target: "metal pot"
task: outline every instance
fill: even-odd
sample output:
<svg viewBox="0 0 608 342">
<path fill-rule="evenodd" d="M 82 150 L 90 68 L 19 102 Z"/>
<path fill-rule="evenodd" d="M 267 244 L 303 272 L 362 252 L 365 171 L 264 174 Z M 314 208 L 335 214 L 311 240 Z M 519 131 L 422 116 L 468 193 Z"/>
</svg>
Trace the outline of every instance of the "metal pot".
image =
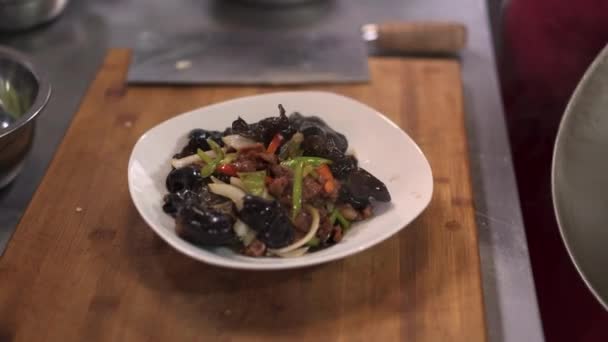
<svg viewBox="0 0 608 342">
<path fill-rule="evenodd" d="M 30 28 L 49 21 L 57 17 L 63 11 L 69 0 L 0 0 L 0 31 L 16 31 Z"/>
<path fill-rule="evenodd" d="M 323 1 L 324 0 L 238 0 L 238 1 L 255 5 L 263 6 L 268 7 L 277 7 L 290 6 Z"/>
<path fill-rule="evenodd" d="M 30 149 L 34 136 L 34 118 L 41 113 L 49 99 L 51 91 L 49 83 L 35 70 L 27 57 L 17 51 L 0 46 L 0 188 L 10 183 L 17 175 L 23 166 L 23 162 Z"/>
</svg>

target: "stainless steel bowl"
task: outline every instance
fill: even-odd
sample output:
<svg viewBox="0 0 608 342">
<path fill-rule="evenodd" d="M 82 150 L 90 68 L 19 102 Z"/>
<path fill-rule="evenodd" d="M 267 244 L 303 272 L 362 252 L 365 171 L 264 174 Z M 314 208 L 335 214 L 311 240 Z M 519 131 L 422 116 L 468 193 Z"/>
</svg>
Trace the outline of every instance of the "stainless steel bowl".
<svg viewBox="0 0 608 342">
<path fill-rule="evenodd" d="M 320 2 L 324 0 L 237 0 L 241 2 L 248 3 L 253 5 L 257 5 L 269 7 L 277 7 L 288 6 L 299 5 L 307 3 Z"/>
<path fill-rule="evenodd" d="M 0 0 L 0 31 L 16 31 L 30 28 L 49 21 L 57 17 L 63 11 L 69 0 Z"/>
<path fill-rule="evenodd" d="M 552 170 L 552 192 L 556 216 L 564 243 L 576 267 L 587 285 L 606 310 L 608 310 L 608 158 L 608 111 L 608 46 L 606 46 L 586 72 L 571 98 L 561 122 L 555 145 Z"/>
<path fill-rule="evenodd" d="M 34 135 L 34 118 L 42 112 L 50 97 L 51 89 L 47 81 L 35 70 L 27 57 L 16 51 L 8 48 L 0 47 L 0 188 L 10 183 L 16 176 L 22 167 L 25 158 L 30 149 Z"/>
</svg>

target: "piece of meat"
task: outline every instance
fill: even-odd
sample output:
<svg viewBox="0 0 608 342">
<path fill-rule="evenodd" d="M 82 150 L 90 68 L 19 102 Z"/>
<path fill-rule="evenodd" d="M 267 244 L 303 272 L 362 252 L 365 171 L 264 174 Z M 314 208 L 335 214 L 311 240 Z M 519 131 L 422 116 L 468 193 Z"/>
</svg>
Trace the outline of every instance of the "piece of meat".
<svg viewBox="0 0 608 342">
<path fill-rule="evenodd" d="M 286 208 L 289 209 L 292 207 L 292 196 L 291 191 L 285 191 L 278 199 L 280 204 Z"/>
<path fill-rule="evenodd" d="M 257 158 L 259 152 L 254 150 L 250 150 L 245 152 L 239 152 L 238 156 L 234 163 L 233 163 L 238 172 L 252 172 L 263 169 L 266 167 L 265 163 Z"/>
<path fill-rule="evenodd" d="M 326 220 L 325 218 L 321 224 L 316 234 L 320 241 L 322 241 L 324 244 L 331 236 L 334 228 L 327 218 Z"/>
<path fill-rule="evenodd" d="M 251 257 L 258 257 L 263 256 L 266 250 L 266 245 L 258 239 L 254 239 L 244 250 L 244 254 Z"/>
<path fill-rule="evenodd" d="M 264 145 L 260 143 L 256 143 L 256 144 L 240 149 L 239 153 L 243 154 L 252 153 L 252 152 L 255 153 L 263 152 L 264 150 Z"/>
<path fill-rule="evenodd" d="M 360 216 L 358 212 L 349 204 L 343 204 L 338 207 L 339 213 L 346 219 L 350 221 L 354 221 L 359 219 Z"/>
<path fill-rule="evenodd" d="M 261 152 L 256 155 L 256 157 L 270 164 L 274 165 L 278 163 L 278 157 L 274 154 L 265 152 Z"/>
<path fill-rule="evenodd" d="M 273 178 L 268 185 L 268 189 L 269 193 L 275 197 L 280 197 L 285 191 L 285 190 L 289 184 L 289 181 L 287 177 L 283 176 L 281 177 Z"/>
<path fill-rule="evenodd" d="M 306 234 L 306 233 L 296 230 L 295 229 L 295 233 L 294 237 L 295 235 L 294 241 L 298 241 L 302 239 Z"/>
<path fill-rule="evenodd" d="M 306 201 L 310 201 L 314 199 L 320 195 L 323 190 L 323 189 L 322 185 L 317 182 L 313 177 L 308 176 L 304 178 L 303 183 L 302 195 L 304 200 Z"/>
<path fill-rule="evenodd" d="M 257 170 L 257 163 L 255 160 L 245 159 L 237 159 L 233 164 L 237 172 L 253 172 Z"/>
<path fill-rule="evenodd" d="M 294 221 L 294 225 L 296 229 L 297 230 L 306 233 L 310 230 L 310 227 L 312 223 L 312 218 L 310 214 L 306 212 L 302 211 L 296 217 Z"/>
<path fill-rule="evenodd" d="M 373 216 L 373 209 L 371 205 L 367 205 L 361 212 L 361 215 L 362 219 L 367 219 Z"/>
<path fill-rule="evenodd" d="M 271 173 L 274 177 L 286 177 L 290 178 L 293 177 L 293 172 L 290 168 L 279 165 L 272 165 L 270 169 Z"/>
<path fill-rule="evenodd" d="M 328 212 L 324 206 L 319 206 L 321 207 L 316 207 L 318 211 L 320 219 L 321 218 L 329 217 L 328 216 Z"/>
<path fill-rule="evenodd" d="M 335 226 L 332 233 L 332 239 L 334 243 L 340 242 L 342 240 L 343 234 L 343 229 L 339 226 Z"/>
</svg>

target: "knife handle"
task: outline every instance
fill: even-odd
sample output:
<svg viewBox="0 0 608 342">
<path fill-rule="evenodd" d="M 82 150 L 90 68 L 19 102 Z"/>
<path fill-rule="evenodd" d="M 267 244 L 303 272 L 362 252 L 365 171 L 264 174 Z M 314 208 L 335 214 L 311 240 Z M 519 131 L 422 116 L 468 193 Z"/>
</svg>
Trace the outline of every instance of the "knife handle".
<svg viewBox="0 0 608 342">
<path fill-rule="evenodd" d="M 415 53 L 457 54 L 466 44 L 466 28 L 463 24 L 448 22 L 416 22 L 412 23 L 392 22 L 387 22 L 376 25 L 377 36 L 375 43 L 380 49 L 398 52 Z"/>
</svg>

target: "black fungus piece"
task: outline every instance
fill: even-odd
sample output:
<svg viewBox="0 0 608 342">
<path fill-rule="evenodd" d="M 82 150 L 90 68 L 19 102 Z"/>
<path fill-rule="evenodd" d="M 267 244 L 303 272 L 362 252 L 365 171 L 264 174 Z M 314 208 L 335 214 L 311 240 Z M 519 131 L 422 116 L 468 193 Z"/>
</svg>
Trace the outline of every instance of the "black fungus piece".
<svg viewBox="0 0 608 342">
<path fill-rule="evenodd" d="M 345 156 L 344 152 L 339 149 L 335 144 L 333 140 L 327 139 L 327 136 L 319 135 L 313 135 L 309 136 L 305 136 L 302 145 L 303 154 L 307 156 L 313 156 L 325 158 L 330 159 L 333 161 L 337 161 Z"/>
<path fill-rule="evenodd" d="M 240 117 L 232 123 L 232 127 L 229 131 L 233 134 L 238 134 L 267 145 L 278 132 L 286 139 L 289 139 L 296 131 L 291 125 L 290 121 L 286 115 L 283 106 L 279 104 L 280 115 L 277 117 L 272 117 L 266 118 L 256 123 L 249 124 Z"/>
<path fill-rule="evenodd" d="M 330 168 L 334 177 L 340 180 L 346 179 L 351 172 L 357 170 L 358 166 L 358 161 L 354 156 L 350 155 L 344 155 L 344 156 L 333 160 L 333 164 L 330 164 Z"/>
<path fill-rule="evenodd" d="M 190 155 L 195 154 L 199 148 L 204 151 L 210 150 L 211 148 L 208 143 L 206 139 L 212 139 L 221 146 L 225 146 L 222 140 L 223 132 L 215 131 L 211 131 L 203 129 L 193 129 L 188 135 L 189 140 L 187 145 L 183 148 L 181 152 L 173 157 L 181 158 Z"/>
<path fill-rule="evenodd" d="M 227 127 L 222 134 L 222 136 L 226 136 L 230 135 L 235 134 L 233 131 L 232 127 Z"/>
<path fill-rule="evenodd" d="M 212 139 L 221 146 L 224 146 L 224 144 L 221 138 L 222 138 L 223 133 L 218 131 L 210 131 L 202 129 L 195 129 L 190 132 L 188 136 L 189 140 L 189 145 L 194 146 L 203 150 L 207 150 L 211 149 L 206 139 Z"/>
<path fill-rule="evenodd" d="M 342 184 L 339 194 L 340 201 L 351 204 L 355 208 L 360 210 L 364 208 L 369 204 L 369 200 L 372 199 L 383 202 L 389 202 L 391 199 L 390 193 L 384 183 L 362 168 L 358 168 L 351 172 Z"/>
<path fill-rule="evenodd" d="M 366 196 L 382 202 L 391 202 L 391 197 L 385 184 L 370 173 L 362 168 L 359 168 L 349 174 L 348 181 L 349 188 L 354 197 L 362 197 Z"/>
<path fill-rule="evenodd" d="M 209 187 L 207 186 L 202 186 L 199 193 L 201 204 L 208 207 L 213 207 L 217 205 L 220 205 L 226 202 L 232 203 L 230 200 L 225 197 L 216 194 L 210 191 Z"/>
<path fill-rule="evenodd" d="M 185 189 L 174 193 L 170 193 L 164 196 L 163 201 L 163 211 L 168 214 L 174 217 L 184 208 L 199 205 L 203 200 L 200 193 L 192 190 Z"/>
<path fill-rule="evenodd" d="M 172 193 L 165 195 L 163 199 L 163 204 L 162 208 L 165 213 L 171 215 L 169 216 L 175 217 L 180 209 L 180 205 L 179 204 L 181 200 L 179 196 L 176 194 L 170 194 Z"/>
<path fill-rule="evenodd" d="M 294 239 L 294 227 L 290 219 L 286 210 L 282 208 L 277 200 L 266 200 L 260 197 L 248 195 L 244 197 L 243 209 L 239 212 L 239 218 L 252 229 L 258 233 L 256 237 L 270 248 L 281 248 L 290 244 Z"/>
<path fill-rule="evenodd" d="M 324 144 L 331 144 L 331 147 L 337 149 L 340 154 L 344 154 L 348 148 L 348 141 L 346 137 L 329 126 L 321 119 L 315 116 L 303 116 L 298 113 L 292 113 L 289 118 L 294 129 L 304 134 L 305 137 L 319 136 Z"/>
<path fill-rule="evenodd" d="M 362 210 L 370 204 L 369 198 L 358 198 L 352 195 L 347 185 L 342 184 L 339 189 L 338 197 L 338 201 L 342 203 L 346 203 L 350 204 L 354 208 L 358 210 Z"/>
<path fill-rule="evenodd" d="M 177 169 L 173 169 L 168 175 L 166 179 L 166 188 L 170 193 L 174 193 L 183 190 L 191 190 L 196 189 L 202 186 L 204 182 L 204 180 L 201 176 L 199 167 L 193 166 L 187 166 L 182 168 Z"/>
<path fill-rule="evenodd" d="M 252 131 L 249 124 L 243 119 L 239 116 L 236 120 L 233 121 L 230 131 L 233 134 L 239 134 L 243 136 L 255 139 L 255 132 L 252 132 Z M 255 124 L 250 125 L 252 126 Z"/>
<path fill-rule="evenodd" d="M 176 223 L 177 221 L 176 231 L 179 236 L 184 239 L 195 244 L 202 245 L 211 246 L 230 245 L 238 241 L 235 233 L 233 227 L 235 220 L 232 216 L 216 211 L 208 209 L 204 209 L 192 206 L 194 207 L 184 208 L 177 214 Z"/>
<path fill-rule="evenodd" d="M 163 199 L 163 211 L 168 214 L 174 217 L 184 208 L 198 207 L 204 209 L 210 209 L 233 216 L 235 215 L 233 203 L 228 199 L 222 196 L 217 195 L 211 192 L 207 186 L 202 186 L 197 190 L 189 190 L 187 189 L 165 195 Z"/>
</svg>

